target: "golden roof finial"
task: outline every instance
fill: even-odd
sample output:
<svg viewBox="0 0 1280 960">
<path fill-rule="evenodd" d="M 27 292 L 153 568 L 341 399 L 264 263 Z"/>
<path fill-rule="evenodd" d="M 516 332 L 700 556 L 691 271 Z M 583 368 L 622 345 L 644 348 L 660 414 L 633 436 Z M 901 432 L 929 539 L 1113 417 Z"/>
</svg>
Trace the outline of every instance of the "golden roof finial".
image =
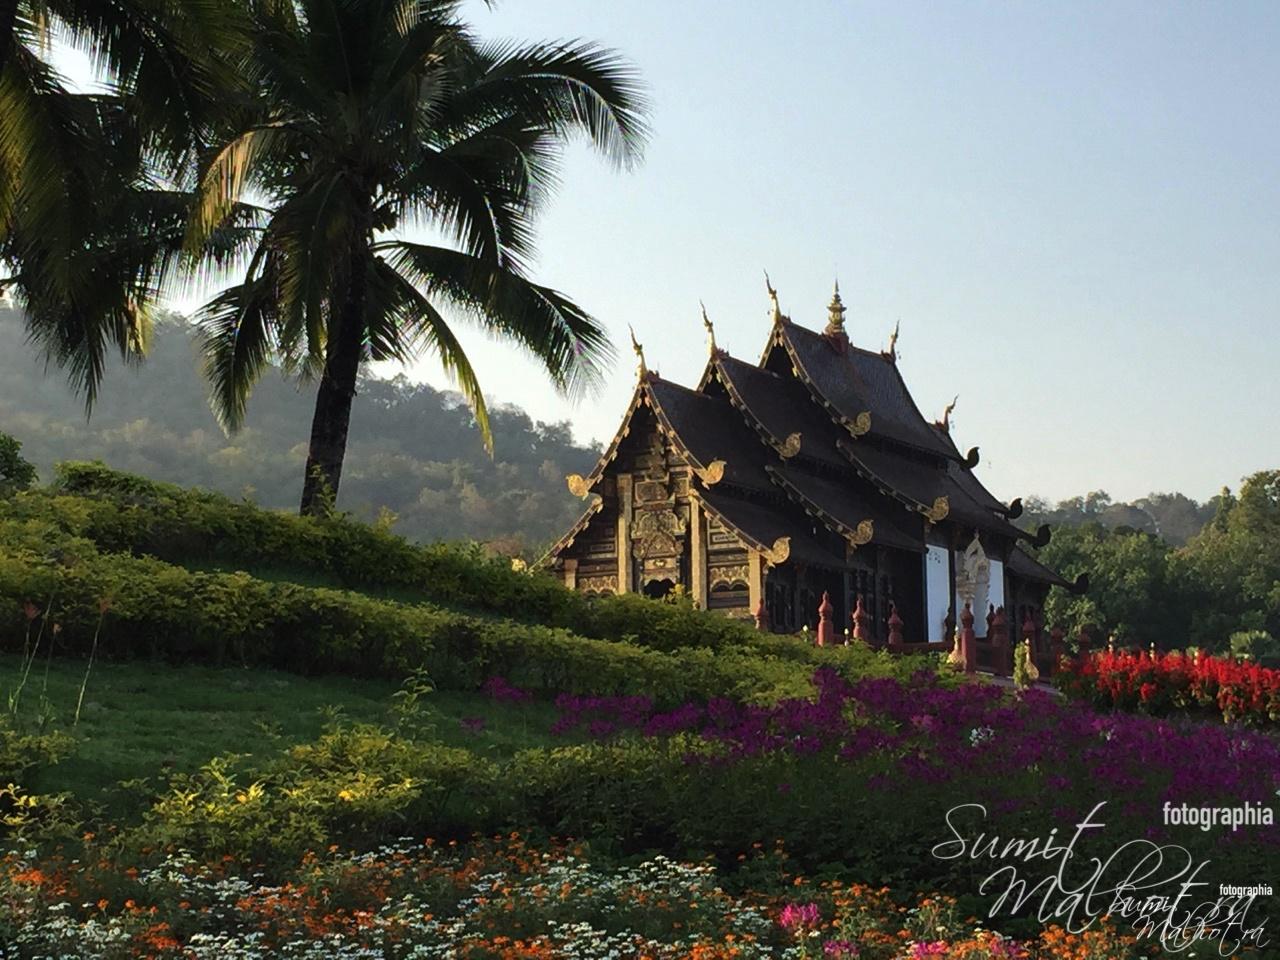
<svg viewBox="0 0 1280 960">
<path fill-rule="evenodd" d="M 889 341 L 888 354 L 891 359 L 896 360 L 897 356 L 896 351 L 896 345 L 899 339 L 900 327 L 900 320 L 895 323 L 895 326 Z"/>
<path fill-rule="evenodd" d="M 638 364 L 637 371 L 639 377 L 643 378 L 648 373 L 643 351 L 643 347 L 637 340 L 633 329 L 629 324 L 629 328 L 633 351 L 638 359 Z"/>
<path fill-rule="evenodd" d="M 764 271 L 767 291 L 772 305 L 772 319 L 774 323 L 780 322 L 782 318 L 777 291 L 771 284 L 767 270 Z"/>
<path fill-rule="evenodd" d="M 834 286 L 833 296 L 829 306 L 829 319 L 825 334 L 844 333 L 844 325 L 846 309 L 841 299 L 837 280 Z"/>
<path fill-rule="evenodd" d="M 704 303 L 700 301 L 703 324 L 708 336 L 708 348 L 709 354 L 714 356 L 717 349 L 713 324 L 709 318 Z"/>
<path fill-rule="evenodd" d="M 950 417 L 956 406 L 958 399 L 958 395 L 956 395 L 951 402 L 946 407 L 940 424 L 944 430 L 950 430 Z"/>
</svg>

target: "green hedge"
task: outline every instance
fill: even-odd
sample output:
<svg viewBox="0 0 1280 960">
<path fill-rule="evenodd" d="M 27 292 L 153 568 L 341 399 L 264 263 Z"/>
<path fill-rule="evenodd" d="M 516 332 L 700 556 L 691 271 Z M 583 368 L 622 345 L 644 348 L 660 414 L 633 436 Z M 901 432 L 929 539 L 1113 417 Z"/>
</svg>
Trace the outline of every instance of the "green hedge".
<svg viewBox="0 0 1280 960">
<path fill-rule="evenodd" d="M 272 666 L 300 673 L 346 672 L 358 675 L 399 677 L 423 665 L 442 689 L 476 689 L 490 676 L 503 675 L 522 687 L 549 693 L 647 694 L 667 703 L 688 697 L 730 696 L 750 701 L 805 694 L 813 665 L 807 661 L 767 656 L 745 650 L 684 648 L 665 651 L 577 636 L 567 630 L 462 613 L 421 603 L 406 604 L 348 591 L 262 580 L 243 573 L 195 572 L 154 559 L 99 553 L 89 542 L 65 535 L 59 538 L 33 521 L 20 524 L 0 522 L 0 641 L 9 649 L 21 648 L 27 630 L 22 605 L 51 606 L 60 653 L 83 654 L 91 644 L 103 604 L 109 605 L 98 645 L 102 656 Z M 849 651 L 831 652 L 849 674 L 894 669 L 898 664 Z"/>
<path fill-rule="evenodd" d="M 237 564 L 249 570 L 306 571 L 352 589 L 411 591 L 433 602 L 563 627 L 583 635 L 614 639 L 629 635 L 647 646 L 665 650 L 685 646 L 718 646 L 750 643 L 756 633 L 748 624 L 674 604 L 654 604 L 632 595 L 592 599 L 571 592 L 545 573 L 518 573 L 503 559 L 484 557 L 479 548 L 452 544 L 414 545 L 391 532 L 342 517 L 317 519 L 270 511 L 212 493 L 190 490 L 117 472 L 98 463 L 61 463 L 52 491 L 32 493 L 5 506 L 9 516 L 41 518 L 94 541 L 104 550 L 142 554 L 175 563 L 207 562 Z"/>
<path fill-rule="evenodd" d="M 758 645 L 762 638 L 748 625 L 686 606 L 652 603 L 634 595 L 590 599 L 567 590 L 548 574 L 515 572 L 505 560 L 484 557 L 478 547 L 447 544 L 415 545 L 383 529 L 344 518 L 313 519 L 269 511 L 216 494 L 190 490 L 113 471 L 99 463 L 66 463 L 59 465 L 52 490 L 28 493 L 0 506 L 0 518 L 41 520 L 96 543 L 105 551 L 146 555 L 179 564 L 205 563 L 235 565 L 253 571 L 295 571 L 326 578 L 343 587 L 376 592 L 405 592 L 435 603 L 562 627 L 583 635 L 607 639 L 627 638 L 656 649 Z M 782 648 L 765 641 L 771 652 Z"/>
</svg>

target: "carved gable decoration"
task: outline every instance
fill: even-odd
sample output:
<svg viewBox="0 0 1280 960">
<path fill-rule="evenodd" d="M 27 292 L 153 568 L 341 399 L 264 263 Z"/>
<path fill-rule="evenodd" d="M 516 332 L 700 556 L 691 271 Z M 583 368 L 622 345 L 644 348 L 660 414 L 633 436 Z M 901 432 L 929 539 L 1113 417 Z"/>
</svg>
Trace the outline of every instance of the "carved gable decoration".
<svg viewBox="0 0 1280 960">
<path fill-rule="evenodd" d="M 666 503 L 669 499 L 667 483 L 657 480 L 641 480 L 634 485 L 634 499 L 637 506 L 656 503 Z"/>
<path fill-rule="evenodd" d="M 651 508 L 637 511 L 632 526 L 633 555 L 641 559 L 678 556 L 681 552 L 681 542 L 687 527 L 686 521 L 669 507 Z"/>
</svg>

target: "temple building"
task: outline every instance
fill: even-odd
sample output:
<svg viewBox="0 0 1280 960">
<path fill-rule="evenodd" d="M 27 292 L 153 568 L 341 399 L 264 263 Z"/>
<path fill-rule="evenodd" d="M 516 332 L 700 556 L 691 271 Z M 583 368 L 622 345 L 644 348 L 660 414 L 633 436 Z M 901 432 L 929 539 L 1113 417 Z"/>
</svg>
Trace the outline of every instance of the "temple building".
<svg viewBox="0 0 1280 960">
<path fill-rule="evenodd" d="M 543 560 L 572 589 L 592 594 L 638 592 L 656 598 L 680 588 L 699 605 L 784 633 L 815 627 L 822 595 L 830 595 L 835 624 L 849 625 L 855 610 L 868 639 L 881 645 L 893 638 L 910 647 L 948 646 L 966 603 L 974 613 L 976 635 L 986 637 L 993 619 L 1043 630 L 1042 608 L 1051 585 L 1082 591 L 1037 561 L 1024 546 L 1047 543 L 1047 527 L 1033 534 L 1014 525 L 1022 504 L 998 501 L 975 476 L 977 448 L 961 454 L 950 435 L 951 406 L 937 423 L 925 420 L 911 396 L 896 365 L 896 329 L 886 351 L 864 349 L 851 344 L 837 286 L 821 333 L 798 325 L 782 314 L 771 286 L 772 326 L 758 364 L 735 359 L 715 346 L 714 331 L 704 312 L 710 359 L 695 388 L 668 382 L 646 367 L 642 347 L 632 338 L 640 369 L 636 389 L 616 435 L 589 476 L 569 476 L 569 490 L 590 502 L 582 516 Z"/>
</svg>

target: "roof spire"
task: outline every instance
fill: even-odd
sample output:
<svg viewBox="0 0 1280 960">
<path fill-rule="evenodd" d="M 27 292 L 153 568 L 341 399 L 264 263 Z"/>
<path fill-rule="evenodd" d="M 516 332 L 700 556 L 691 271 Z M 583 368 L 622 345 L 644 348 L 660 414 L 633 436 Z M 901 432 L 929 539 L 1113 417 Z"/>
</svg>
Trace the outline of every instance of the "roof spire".
<svg viewBox="0 0 1280 960">
<path fill-rule="evenodd" d="M 897 357 L 896 349 L 896 345 L 899 338 L 900 328 L 900 320 L 895 323 L 895 326 L 890 338 L 887 353 L 891 360 L 896 361 Z"/>
<path fill-rule="evenodd" d="M 767 270 L 764 271 L 767 291 L 772 304 L 771 317 L 775 324 L 781 322 L 782 318 L 777 291 L 771 284 Z"/>
<path fill-rule="evenodd" d="M 845 335 L 844 325 L 846 309 L 841 299 L 839 291 L 838 280 L 836 280 L 832 299 L 829 305 L 829 319 L 824 333 L 829 336 L 834 335 L 841 336 Z"/>
<path fill-rule="evenodd" d="M 703 325 L 707 333 L 708 341 L 708 350 L 710 355 L 714 356 L 717 351 L 714 328 L 712 323 L 709 318 L 704 303 L 700 301 Z"/>
<path fill-rule="evenodd" d="M 944 411 L 943 417 L 939 424 L 944 430 L 949 432 L 950 426 L 950 418 L 956 406 L 958 398 L 957 394 L 947 406 Z"/>
<path fill-rule="evenodd" d="M 637 373 L 639 379 L 644 379 L 648 372 L 643 351 L 643 347 L 637 340 L 633 329 L 629 324 L 629 329 L 633 350 L 638 360 Z"/>
</svg>

